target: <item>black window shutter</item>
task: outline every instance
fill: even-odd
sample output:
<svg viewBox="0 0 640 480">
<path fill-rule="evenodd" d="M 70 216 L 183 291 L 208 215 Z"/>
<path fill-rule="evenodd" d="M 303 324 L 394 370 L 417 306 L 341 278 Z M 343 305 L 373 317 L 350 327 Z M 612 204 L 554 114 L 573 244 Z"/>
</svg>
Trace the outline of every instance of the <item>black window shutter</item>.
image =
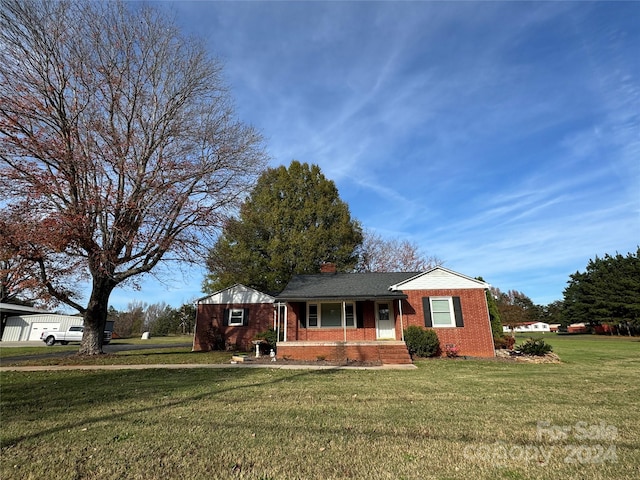
<svg viewBox="0 0 640 480">
<path fill-rule="evenodd" d="M 361 301 L 357 301 L 356 304 L 355 311 L 357 323 L 357 328 L 364 328 L 363 306 L 363 302 Z"/>
<path fill-rule="evenodd" d="M 248 308 L 244 308 L 243 321 L 243 326 L 248 326 L 249 322 L 249 313 L 250 309 Z"/>
<path fill-rule="evenodd" d="M 424 321 L 425 327 L 429 327 L 429 328 L 433 327 L 431 312 L 430 305 L 429 297 L 423 297 L 422 299 L 423 305 Z"/>
<path fill-rule="evenodd" d="M 454 309 L 455 319 L 455 323 L 456 327 L 464 327 L 461 305 L 460 297 L 452 297 Z"/>
<path fill-rule="evenodd" d="M 306 328 L 306 303 L 304 302 L 299 302 L 299 317 L 300 323 L 302 328 Z"/>
<path fill-rule="evenodd" d="M 228 327 L 229 323 L 230 309 L 226 308 L 228 309 L 224 309 L 223 320 L 223 325 Z"/>
</svg>

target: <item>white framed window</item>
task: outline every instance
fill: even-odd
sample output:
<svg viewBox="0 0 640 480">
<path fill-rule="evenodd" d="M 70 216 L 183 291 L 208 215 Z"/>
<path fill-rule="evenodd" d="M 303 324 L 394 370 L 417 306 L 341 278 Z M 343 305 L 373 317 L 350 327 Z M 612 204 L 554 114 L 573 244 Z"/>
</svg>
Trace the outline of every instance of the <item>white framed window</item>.
<svg viewBox="0 0 640 480">
<path fill-rule="evenodd" d="M 432 318 L 433 327 L 456 327 L 452 297 L 430 297 L 431 316 Z"/>
<path fill-rule="evenodd" d="M 346 326 L 349 327 L 355 327 L 356 323 L 355 308 L 353 303 L 348 303 L 346 304 L 345 305 L 345 318 Z"/>
<path fill-rule="evenodd" d="M 308 307 L 308 326 L 311 327 L 318 327 L 318 305 L 316 304 L 309 304 Z"/>
<path fill-rule="evenodd" d="M 356 320 L 355 307 L 354 303 L 344 303 L 343 309 L 343 302 L 320 302 L 316 303 L 307 303 L 307 323 L 309 328 L 327 328 L 356 327 Z"/>
<path fill-rule="evenodd" d="M 243 325 L 244 317 L 244 310 L 242 309 L 230 309 L 229 312 L 229 323 L 228 321 L 229 326 L 241 326 Z"/>
</svg>

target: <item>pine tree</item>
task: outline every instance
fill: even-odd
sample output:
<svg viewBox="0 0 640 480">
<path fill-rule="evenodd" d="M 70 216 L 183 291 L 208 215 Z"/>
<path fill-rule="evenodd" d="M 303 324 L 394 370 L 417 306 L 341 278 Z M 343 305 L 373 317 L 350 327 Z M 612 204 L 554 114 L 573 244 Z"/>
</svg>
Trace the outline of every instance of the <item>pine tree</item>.
<svg viewBox="0 0 640 480">
<path fill-rule="evenodd" d="M 589 262 L 584 272 L 577 272 L 571 275 L 567 287 L 564 291 L 564 316 L 566 321 L 571 323 L 584 322 L 593 325 L 600 325 L 605 324 L 617 326 L 619 330 L 631 334 L 633 330 L 640 331 L 640 248 L 634 253 L 630 253 L 625 256 L 618 253 L 614 256 L 607 254 L 602 258 L 597 257 Z"/>
<path fill-rule="evenodd" d="M 347 204 L 341 200 L 334 182 L 326 179 L 318 166 L 293 161 L 289 167 L 282 166 L 267 170 L 261 177 L 240 210 L 239 218 L 230 220 L 209 255 L 207 263 L 209 271 L 203 286 L 204 292 L 212 292 L 239 282 L 262 291 L 276 293 L 284 288 L 292 275 L 318 273 L 322 262 L 333 262 L 340 271 L 352 271 L 357 262 L 357 247 L 362 243 L 362 230 L 358 222 L 352 219 Z"/>
</svg>

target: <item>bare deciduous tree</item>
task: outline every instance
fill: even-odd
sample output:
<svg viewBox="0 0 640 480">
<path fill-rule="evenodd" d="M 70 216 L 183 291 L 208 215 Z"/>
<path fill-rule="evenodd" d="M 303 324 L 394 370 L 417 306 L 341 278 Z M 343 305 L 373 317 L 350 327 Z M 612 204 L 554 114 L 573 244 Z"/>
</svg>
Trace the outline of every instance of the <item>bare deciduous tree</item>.
<svg viewBox="0 0 640 480">
<path fill-rule="evenodd" d="M 359 260 L 357 271 L 364 272 L 392 272 L 396 271 L 413 272 L 422 272 L 427 270 L 436 266 L 442 265 L 444 262 L 438 258 L 433 256 L 424 257 L 417 245 L 406 240 L 392 239 L 388 240 L 376 233 L 370 230 L 365 230 L 363 236 L 363 242 L 359 249 Z"/>
<path fill-rule="evenodd" d="M 9 255 L 6 256 L 0 252 L 0 303 L 30 303 L 36 300 L 37 294 L 33 291 L 37 287 L 37 283 L 34 279 L 28 268 L 27 262 L 19 258 L 15 258 Z"/>
<path fill-rule="evenodd" d="M 236 119 L 228 91 L 221 77 L 221 65 L 209 57 L 202 44 L 181 35 L 174 24 L 159 11 L 145 6 L 111 2 L 1 0 L 0 13 L 0 145 L 1 249 L 28 263 L 42 293 L 75 308 L 84 315 L 85 332 L 79 353 L 100 354 L 109 296 L 116 286 L 149 272 L 166 259 L 200 261 L 212 243 L 215 232 L 260 173 L 266 160 L 259 133 Z M 75 288 L 85 280 L 91 281 L 91 296 L 84 304 Z"/>
</svg>

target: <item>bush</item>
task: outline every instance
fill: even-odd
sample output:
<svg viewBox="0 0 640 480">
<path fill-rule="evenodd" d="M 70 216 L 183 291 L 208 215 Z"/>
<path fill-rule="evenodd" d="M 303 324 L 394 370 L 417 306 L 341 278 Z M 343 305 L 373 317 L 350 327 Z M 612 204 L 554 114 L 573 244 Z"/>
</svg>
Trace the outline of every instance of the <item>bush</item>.
<svg viewBox="0 0 640 480">
<path fill-rule="evenodd" d="M 440 347 L 439 340 L 436 333 L 432 330 L 427 330 L 418 326 L 409 326 L 404 332 L 405 342 L 411 356 L 424 357 L 432 357 L 440 354 Z"/>
<path fill-rule="evenodd" d="M 541 339 L 536 339 L 530 338 L 520 345 L 515 347 L 515 351 L 521 354 L 535 356 L 543 356 L 548 353 L 552 352 L 552 346 Z"/>
<path fill-rule="evenodd" d="M 267 348 L 265 349 L 267 352 L 271 349 L 276 350 L 277 336 L 277 332 L 272 328 L 267 330 L 259 333 L 255 335 L 255 340 L 262 340 L 267 343 Z"/>
<path fill-rule="evenodd" d="M 457 358 L 459 355 L 459 348 L 454 344 L 447 344 L 445 347 L 445 353 L 448 358 Z"/>
<path fill-rule="evenodd" d="M 221 351 L 225 350 L 225 343 L 224 336 L 218 328 L 210 325 L 206 333 L 206 339 L 210 349 L 212 350 Z"/>
<path fill-rule="evenodd" d="M 512 350 L 515 343 L 515 337 L 511 336 L 501 336 L 497 337 L 494 337 L 494 342 L 496 350 L 497 349 L 505 349 Z"/>
</svg>

